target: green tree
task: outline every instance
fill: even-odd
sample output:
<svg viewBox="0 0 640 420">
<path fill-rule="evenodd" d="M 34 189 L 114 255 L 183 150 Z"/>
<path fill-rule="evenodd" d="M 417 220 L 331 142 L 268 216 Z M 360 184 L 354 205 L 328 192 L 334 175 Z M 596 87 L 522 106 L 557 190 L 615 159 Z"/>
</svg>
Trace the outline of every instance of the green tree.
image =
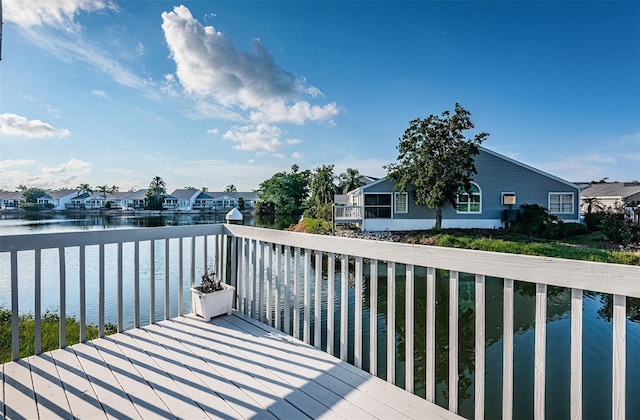
<svg viewBox="0 0 640 420">
<path fill-rule="evenodd" d="M 441 116 L 430 115 L 425 119 L 414 119 L 399 140 L 397 162 L 386 166 L 389 178 L 396 182 L 396 188 L 401 191 L 406 191 L 409 185 L 415 186 L 414 197 L 416 204 L 436 209 L 436 228 L 442 228 L 442 207 L 447 204 L 457 207 L 456 196 L 462 190 L 469 191 L 471 187 L 471 176 L 476 173 L 474 158 L 479 152 L 479 146 L 489 134 L 482 132 L 469 139 L 465 138 L 464 132 L 475 127 L 468 111 L 456 102 L 453 116 L 449 111 L 444 111 Z"/>
<path fill-rule="evenodd" d="M 340 174 L 338 178 L 339 182 L 338 187 L 338 191 L 344 194 L 348 192 L 358 188 L 363 185 L 362 181 L 360 179 L 360 174 L 358 170 L 351 168 L 347 168 L 345 172 Z"/>
<path fill-rule="evenodd" d="M 588 214 L 592 213 L 594 209 L 598 212 L 604 210 L 604 206 L 602 202 L 596 197 L 584 197 L 580 200 L 586 205 L 586 213 Z"/>
<path fill-rule="evenodd" d="M 156 175 L 152 180 L 145 194 L 145 208 L 152 210 L 162 210 L 162 206 L 164 199 L 166 196 L 166 185 L 162 178 Z"/>
<path fill-rule="evenodd" d="M 28 188 L 22 192 L 23 201 L 19 203 L 20 208 L 27 210 L 40 210 L 43 208 L 51 208 L 54 206 L 51 204 L 44 205 L 36 203 L 39 197 L 46 195 L 46 191 L 40 188 L 35 188 L 31 187 L 33 188 Z"/>
<path fill-rule="evenodd" d="M 111 186 L 107 192 L 112 194 L 119 191 L 119 187 L 115 185 Z"/>
<path fill-rule="evenodd" d="M 237 200 L 238 204 L 238 208 L 240 211 L 245 210 L 245 201 L 243 197 L 239 197 Z"/>
<path fill-rule="evenodd" d="M 95 191 L 104 194 L 102 195 L 106 195 L 110 190 L 109 186 L 105 184 L 106 185 L 99 185 L 94 188 Z"/>
<path fill-rule="evenodd" d="M 303 204 L 308 196 L 310 172 L 307 170 L 300 172 L 298 166 L 294 165 L 291 173 L 283 172 L 277 173 L 260 184 L 257 190 L 260 200 L 256 205 L 256 212 L 260 215 L 267 215 L 271 214 L 282 215 L 292 215 L 301 213 Z"/>
<path fill-rule="evenodd" d="M 21 184 L 15 188 L 20 191 L 24 191 L 23 192 L 27 190 L 27 186 L 26 186 L 22 184 Z"/>
<path fill-rule="evenodd" d="M 309 206 L 321 206 L 329 203 L 333 203 L 335 191 L 336 188 L 334 182 L 336 177 L 333 173 L 334 165 L 323 165 L 315 169 L 310 181 L 310 191 L 311 195 L 309 199 Z"/>
<path fill-rule="evenodd" d="M 235 185 L 231 184 L 226 186 L 224 192 L 237 192 Z"/>
</svg>

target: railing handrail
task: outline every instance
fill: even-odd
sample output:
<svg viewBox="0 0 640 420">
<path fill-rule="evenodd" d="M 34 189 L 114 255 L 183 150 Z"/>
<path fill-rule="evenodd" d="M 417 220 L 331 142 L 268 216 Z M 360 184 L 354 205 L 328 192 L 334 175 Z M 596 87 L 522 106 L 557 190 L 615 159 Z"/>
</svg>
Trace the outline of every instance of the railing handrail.
<svg viewBox="0 0 640 420">
<path fill-rule="evenodd" d="M 223 225 L 224 233 L 233 236 L 332 253 L 426 267 L 431 267 L 459 272 L 473 273 L 488 276 L 570 288 L 579 288 L 596 292 L 623 295 L 640 298 L 640 267 L 636 266 L 514 254 L 379 241 L 319 235 L 311 235 L 295 232 L 272 230 L 236 225 Z"/>
<path fill-rule="evenodd" d="M 160 240 L 170 238 L 183 238 L 196 236 L 217 235 L 222 233 L 222 224 L 203 224 L 195 225 L 162 227 L 117 229 L 94 231 L 69 232 L 10 235 L 0 235 L 0 252 L 7 252 L 48 249 L 64 247 L 85 246 L 153 240 Z"/>
</svg>

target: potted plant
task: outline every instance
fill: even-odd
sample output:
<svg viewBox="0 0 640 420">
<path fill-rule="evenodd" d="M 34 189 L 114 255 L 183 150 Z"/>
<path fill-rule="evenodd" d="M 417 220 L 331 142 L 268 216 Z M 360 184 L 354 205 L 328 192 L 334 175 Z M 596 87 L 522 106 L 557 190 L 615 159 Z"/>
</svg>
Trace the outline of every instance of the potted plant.
<svg viewBox="0 0 640 420">
<path fill-rule="evenodd" d="M 192 310 L 197 316 L 202 317 L 205 321 L 209 321 L 213 317 L 224 314 L 230 315 L 232 311 L 234 288 L 226 284 L 216 277 L 212 269 L 208 269 L 202 276 L 202 281 L 200 286 L 191 287 L 191 300 Z"/>
</svg>

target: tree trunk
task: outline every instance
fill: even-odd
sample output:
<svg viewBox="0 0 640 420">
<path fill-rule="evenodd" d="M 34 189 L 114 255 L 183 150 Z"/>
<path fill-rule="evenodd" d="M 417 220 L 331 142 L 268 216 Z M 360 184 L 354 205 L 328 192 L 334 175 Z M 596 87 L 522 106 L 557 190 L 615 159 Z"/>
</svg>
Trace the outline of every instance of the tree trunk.
<svg viewBox="0 0 640 420">
<path fill-rule="evenodd" d="M 440 207 L 436 209 L 436 226 L 434 226 L 438 229 L 441 229 L 442 227 L 442 207 L 441 209 Z"/>
</svg>

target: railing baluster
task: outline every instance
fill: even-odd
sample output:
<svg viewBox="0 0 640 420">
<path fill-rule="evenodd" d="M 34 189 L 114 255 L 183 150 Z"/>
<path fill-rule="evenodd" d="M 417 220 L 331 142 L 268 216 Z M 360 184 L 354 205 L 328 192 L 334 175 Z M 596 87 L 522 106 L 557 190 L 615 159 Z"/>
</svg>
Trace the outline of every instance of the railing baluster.
<svg viewBox="0 0 640 420">
<path fill-rule="evenodd" d="M 41 298 L 42 293 L 41 288 L 41 249 L 36 249 L 34 257 L 34 290 L 35 294 L 34 311 L 34 354 L 41 354 Z"/>
<path fill-rule="evenodd" d="M 503 405 L 502 409 L 503 415 L 503 419 L 511 419 L 513 415 L 513 332 L 514 320 L 513 316 L 514 312 L 514 281 L 511 279 L 504 279 L 504 289 L 503 336 Z"/>
<path fill-rule="evenodd" d="M 273 326 L 273 276 L 272 265 L 273 253 L 272 255 L 273 244 L 267 242 L 266 247 L 267 252 L 266 261 L 267 278 L 266 285 L 267 289 L 266 298 L 266 321 L 269 326 Z"/>
<path fill-rule="evenodd" d="M 290 311 L 290 269 L 291 249 L 289 246 L 285 246 L 284 251 L 285 251 L 284 262 L 284 296 L 283 294 L 284 302 L 284 331 L 287 335 L 291 333 L 290 318 L 291 320 Z"/>
<path fill-rule="evenodd" d="M 335 253 L 328 253 L 328 263 L 327 306 L 327 326 L 326 330 L 327 336 L 327 353 L 334 355 L 334 336 L 335 314 Z"/>
<path fill-rule="evenodd" d="M 340 358 L 346 361 L 348 357 L 348 255 L 343 254 L 341 257 L 341 308 L 340 331 Z"/>
<path fill-rule="evenodd" d="M 250 240 L 251 264 L 252 269 L 251 274 L 251 304 L 251 317 L 256 318 L 257 311 L 256 304 L 258 282 L 257 275 L 257 256 L 258 240 Z"/>
<path fill-rule="evenodd" d="M 242 294 L 243 314 L 245 315 L 249 315 L 249 305 L 250 283 L 251 268 L 249 263 L 250 261 L 250 248 L 251 242 L 248 238 L 244 238 L 243 243 L 243 275 L 244 273 L 243 282 L 243 296 Z"/>
<path fill-rule="evenodd" d="M 203 272 L 207 272 L 209 267 L 208 264 L 208 236 L 204 234 L 203 239 Z"/>
<path fill-rule="evenodd" d="M 104 244 L 100 244 L 99 247 L 99 298 L 99 315 L 98 313 L 99 321 L 99 336 L 100 338 L 104 337 L 105 333 L 105 251 Z"/>
<path fill-rule="evenodd" d="M 183 299 L 184 301 L 183 280 L 184 271 L 183 262 L 183 239 L 181 236 L 178 240 L 178 316 L 184 316 Z"/>
<path fill-rule="evenodd" d="M 234 301 L 235 309 L 239 311 L 239 307 L 237 304 L 237 298 L 239 292 L 238 285 L 238 242 L 236 237 L 230 237 L 231 239 L 230 261 L 231 265 L 230 270 L 230 278 L 231 286 L 235 288 L 236 297 L 234 295 Z"/>
<path fill-rule="evenodd" d="M 396 298 L 395 283 L 395 273 L 396 271 L 395 262 L 387 262 L 387 381 L 395 385 L 396 361 L 395 316 L 395 302 Z"/>
<path fill-rule="evenodd" d="M 322 328 L 321 315 L 322 306 L 321 304 L 322 282 L 322 265 L 323 255 L 321 251 L 316 251 L 315 256 L 315 286 L 314 299 L 315 303 L 314 310 L 314 346 L 319 349 L 321 348 L 321 332 Z"/>
<path fill-rule="evenodd" d="M 355 262 L 355 287 L 354 330 L 354 365 L 361 369 L 362 367 L 362 329 L 363 331 L 362 322 L 362 317 L 363 279 L 363 257 L 356 257 Z"/>
<path fill-rule="evenodd" d="M 613 361 L 612 366 L 612 419 L 624 419 L 626 403 L 625 392 L 626 356 L 626 297 L 622 295 L 613 295 L 613 338 L 612 357 Z"/>
<path fill-rule="evenodd" d="M 118 242 L 117 245 L 117 331 L 120 332 L 124 331 L 123 324 L 123 246 L 122 242 Z"/>
<path fill-rule="evenodd" d="M 140 325 L 140 261 L 140 256 L 139 241 L 135 241 L 134 244 L 134 327 L 139 329 Z"/>
<path fill-rule="evenodd" d="M 195 265 L 196 243 L 196 238 L 194 235 L 191 239 L 190 272 L 190 287 L 194 287 L 195 285 Z M 193 307 L 191 310 L 193 311 Z"/>
<path fill-rule="evenodd" d="M 310 280 L 311 262 L 311 250 L 305 247 L 304 256 L 304 276 L 303 280 L 304 284 L 303 310 L 304 308 L 303 338 L 305 343 L 311 344 L 310 330 L 311 318 L 311 290 L 310 286 L 311 284 Z"/>
<path fill-rule="evenodd" d="M 484 419 L 484 398 L 485 392 L 484 388 L 485 380 L 485 342 L 486 338 L 485 323 L 485 306 L 486 302 L 485 293 L 485 276 L 477 274 L 475 276 L 475 328 L 476 332 L 475 347 L 475 419 L 478 420 Z"/>
<path fill-rule="evenodd" d="M 14 361 L 19 359 L 19 311 L 18 288 L 18 267 L 17 252 L 13 250 L 10 255 L 11 263 L 11 292 L 12 290 L 11 303 L 12 308 L 11 325 L 12 357 Z"/>
<path fill-rule="evenodd" d="M 226 236 L 220 235 L 216 236 L 217 243 L 219 243 L 215 256 L 215 260 L 219 267 L 217 272 L 222 274 L 222 280 L 226 283 L 228 276 L 228 270 L 227 261 L 231 261 L 227 257 L 231 251 L 228 249 L 230 244 L 229 243 Z"/>
<path fill-rule="evenodd" d="M 583 290 L 574 288 L 571 291 L 571 364 L 570 368 L 571 376 L 571 389 L 570 394 L 571 418 L 575 420 L 581 420 L 583 416 L 582 413 L 582 350 Z"/>
<path fill-rule="evenodd" d="M 59 313 L 60 318 L 59 321 L 59 348 L 63 348 L 66 347 L 66 275 L 65 252 L 65 248 L 63 247 L 58 248 L 59 254 L 59 300 L 60 304 Z"/>
<path fill-rule="evenodd" d="M 150 276 L 149 299 L 149 324 L 155 324 L 155 240 L 150 240 Z M 192 268 L 194 264 L 195 252 L 196 249 L 192 248 Z M 191 238 L 193 239 L 192 245 L 195 245 L 195 238 Z M 193 275 L 193 270 L 192 271 L 192 277 Z"/>
<path fill-rule="evenodd" d="M 546 358 L 546 315 L 547 293 L 547 285 L 538 283 L 536 285 L 536 315 L 535 322 L 534 379 L 534 418 L 539 419 L 544 419 L 545 415 L 545 380 Z"/>
<path fill-rule="evenodd" d="M 281 269 L 282 265 L 281 262 L 282 252 L 280 244 L 276 244 L 275 267 L 275 328 L 279 330 L 281 329 L 281 320 L 280 315 L 282 306 L 281 305 L 281 295 L 282 297 L 281 288 L 281 279 L 282 274 Z"/>
<path fill-rule="evenodd" d="M 406 327 L 405 332 L 406 336 L 405 345 L 405 364 L 406 368 L 405 377 L 405 389 L 413 394 L 414 390 L 414 292 L 414 265 L 406 264 L 406 282 L 405 305 L 405 321 Z"/>
<path fill-rule="evenodd" d="M 257 319 L 264 323 L 264 291 L 265 287 L 264 254 L 264 250 L 265 244 L 261 241 L 257 241 L 256 245 L 258 248 L 258 259 L 259 263 L 258 265 L 259 275 L 257 279 L 258 295 L 258 314 Z"/>
<path fill-rule="evenodd" d="M 426 399 L 430 402 L 435 402 L 435 387 L 436 381 L 435 358 L 435 301 L 436 303 L 435 294 L 436 269 L 432 267 L 427 267 L 426 317 Z"/>
<path fill-rule="evenodd" d="M 300 320 L 300 265 L 301 251 L 300 247 L 296 247 L 295 250 L 294 264 L 293 293 L 294 304 L 293 321 L 293 336 L 301 341 Z"/>
<path fill-rule="evenodd" d="M 165 238 L 165 253 L 164 286 L 164 319 L 167 320 L 170 318 L 170 289 L 169 285 L 170 275 L 170 247 L 169 238 Z"/>
<path fill-rule="evenodd" d="M 86 259 L 85 246 L 83 245 L 79 247 L 79 304 L 80 305 L 79 312 L 80 319 L 79 342 L 86 342 L 86 294 L 85 289 L 86 283 L 85 257 Z"/>
<path fill-rule="evenodd" d="M 377 349 L 378 345 L 378 334 L 377 317 L 378 309 L 377 305 L 378 293 L 378 260 L 374 259 L 370 261 L 370 280 L 369 284 L 370 300 L 370 347 L 370 362 L 369 371 L 374 377 L 378 374 L 377 369 L 378 353 Z"/>
<path fill-rule="evenodd" d="M 456 413 L 458 412 L 458 383 L 459 377 L 458 370 L 458 319 L 459 305 L 458 301 L 459 291 L 459 273 L 455 271 L 450 271 L 450 280 L 449 285 L 450 289 L 449 296 L 449 411 Z"/>
</svg>

